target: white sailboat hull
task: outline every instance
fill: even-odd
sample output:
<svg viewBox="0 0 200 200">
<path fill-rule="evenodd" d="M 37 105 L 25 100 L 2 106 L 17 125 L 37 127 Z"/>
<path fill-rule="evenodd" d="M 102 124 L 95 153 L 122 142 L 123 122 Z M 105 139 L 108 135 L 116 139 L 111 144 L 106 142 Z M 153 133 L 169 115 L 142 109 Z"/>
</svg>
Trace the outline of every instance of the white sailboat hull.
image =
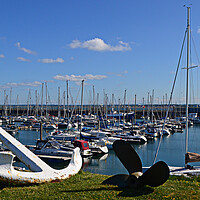
<svg viewBox="0 0 200 200">
<path fill-rule="evenodd" d="M 170 171 L 170 175 L 181 176 L 196 175 L 200 175 L 200 166 L 196 167 L 192 167 L 191 169 L 183 167 L 169 167 Z"/>
</svg>

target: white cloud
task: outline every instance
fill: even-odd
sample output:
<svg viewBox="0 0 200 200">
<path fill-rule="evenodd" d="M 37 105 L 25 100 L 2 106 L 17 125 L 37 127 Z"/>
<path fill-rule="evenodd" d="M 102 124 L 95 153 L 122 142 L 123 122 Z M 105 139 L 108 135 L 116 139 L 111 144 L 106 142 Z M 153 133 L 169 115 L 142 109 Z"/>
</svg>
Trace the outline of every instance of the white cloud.
<svg viewBox="0 0 200 200">
<path fill-rule="evenodd" d="M 17 57 L 17 60 L 25 62 L 31 62 L 31 60 L 21 57 Z"/>
<path fill-rule="evenodd" d="M 200 26 L 197 31 L 198 34 L 200 34 Z"/>
<path fill-rule="evenodd" d="M 44 59 L 39 59 L 38 62 L 45 63 L 62 63 L 65 61 L 61 58 L 57 58 L 56 60 L 52 59 L 46 59 L 48 58 Z"/>
<path fill-rule="evenodd" d="M 71 76 L 67 75 L 57 75 L 53 77 L 54 79 L 59 80 L 68 80 L 77 82 L 83 80 L 99 80 L 107 78 L 107 76 L 103 75 L 97 75 L 87 74 L 83 76 L 79 75 L 69 75 Z"/>
<path fill-rule="evenodd" d="M 126 70 L 120 73 L 119 73 L 115 75 L 121 77 L 125 76 L 126 73 L 127 75 L 128 71 Z"/>
<path fill-rule="evenodd" d="M 17 83 L 11 82 L 4 85 L 0 86 L 0 88 L 7 89 L 5 88 L 17 87 L 21 87 L 25 86 L 26 88 L 26 86 L 31 87 L 36 87 L 41 85 L 43 83 L 36 81 L 32 82 L 27 82 Z"/>
<path fill-rule="evenodd" d="M 17 46 L 19 50 L 23 51 L 29 54 L 33 54 L 33 55 L 37 53 L 33 51 L 25 48 L 23 46 L 22 48 L 20 42 L 17 42 L 16 45 Z"/>
<path fill-rule="evenodd" d="M 30 82 L 16 83 L 8 83 L 7 85 L 14 87 L 23 86 L 27 86 L 36 87 L 42 84 L 43 83 L 41 83 L 37 81 L 33 81 L 35 82 Z"/>
<path fill-rule="evenodd" d="M 108 72 L 108 74 L 113 75 L 115 75 L 121 77 L 126 76 L 124 75 L 128 73 L 128 71 L 126 70 L 124 71 L 119 73 L 113 72 Z"/>
<path fill-rule="evenodd" d="M 71 44 L 70 45 L 71 48 L 85 48 L 89 50 L 96 51 L 126 51 L 131 50 L 131 48 L 129 44 L 122 41 L 119 41 L 119 44 L 115 46 L 110 45 L 105 43 L 102 39 L 98 38 L 96 38 L 94 39 L 82 42 L 78 40 L 73 40 Z"/>
<path fill-rule="evenodd" d="M 52 80 L 45 80 L 42 82 L 53 83 L 56 81 Z"/>
<path fill-rule="evenodd" d="M 5 55 L 1 54 L 0 53 L 0 58 L 5 58 Z"/>
</svg>

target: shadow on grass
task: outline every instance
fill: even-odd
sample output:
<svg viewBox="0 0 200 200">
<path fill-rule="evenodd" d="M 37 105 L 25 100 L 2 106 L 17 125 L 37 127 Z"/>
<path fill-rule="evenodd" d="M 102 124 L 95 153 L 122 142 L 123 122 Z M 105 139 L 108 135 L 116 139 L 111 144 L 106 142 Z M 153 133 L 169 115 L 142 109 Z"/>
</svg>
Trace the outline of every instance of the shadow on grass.
<svg viewBox="0 0 200 200">
<path fill-rule="evenodd" d="M 123 197 L 135 197 L 145 195 L 147 195 L 155 191 L 154 190 L 154 189 L 150 187 L 145 187 L 147 186 L 140 188 L 139 189 L 131 188 L 121 188 L 115 187 L 117 188 L 113 187 L 104 187 L 91 189 L 75 190 L 69 190 L 59 191 L 61 192 L 72 193 L 85 192 L 89 192 L 90 190 L 90 192 L 107 191 L 114 191 L 112 190 L 118 191 L 122 191 L 116 196 Z"/>
<path fill-rule="evenodd" d="M 13 182 L 7 183 L 9 182 L 1 182 L 0 180 L 0 190 L 4 189 L 4 188 L 19 187 L 27 187 L 35 185 L 39 185 L 35 183 L 34 185 L 33 183 L 31 184 L 32 183 L 26 184 L 22 184 Z"/>
<path fill-rule="evenodd" d="M 124 188 L 121 193 L 118 194 L 119 197 L 135 197 L 145 195 L 147 195 L 154 192 L 154 189 L 150 187 L 144 186 L 146 187 L 138 188 L 139 189 L 133 188 Z"/>
</svg>

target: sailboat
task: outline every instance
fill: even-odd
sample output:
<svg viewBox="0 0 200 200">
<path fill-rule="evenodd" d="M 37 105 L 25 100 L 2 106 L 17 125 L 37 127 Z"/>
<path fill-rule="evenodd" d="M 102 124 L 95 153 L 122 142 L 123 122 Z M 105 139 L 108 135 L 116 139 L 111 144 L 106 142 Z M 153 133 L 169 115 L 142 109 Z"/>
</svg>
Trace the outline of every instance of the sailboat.
<svg viewBox="0 0 200 200">
<path fill-rule="evenodd" d="M 185 142 L 185 166 L 183 167 L 170 167 L 170 174 L 173 175 L 186 175 L 188 174 L 193 175 L 191 174 L 199 175 L 200 173 L 200 167 L 194 167 L 188 164 L 188 163 L 195 162 L 200 162 L 200 154 L 191 152 L 188 151 L 188 113 L 188 109 L 189 83 L 189 69 L 195 67 L 189 67 L 190 56 L 189 52 L 190 54 L 190 7 L 187 7 L 187 27 L 186 31 L 187 37 L 187 64 L 186 71 L 187 69 L 186 86 L 186 124 L 185 135 L 186 133 Z"/>
</svg>

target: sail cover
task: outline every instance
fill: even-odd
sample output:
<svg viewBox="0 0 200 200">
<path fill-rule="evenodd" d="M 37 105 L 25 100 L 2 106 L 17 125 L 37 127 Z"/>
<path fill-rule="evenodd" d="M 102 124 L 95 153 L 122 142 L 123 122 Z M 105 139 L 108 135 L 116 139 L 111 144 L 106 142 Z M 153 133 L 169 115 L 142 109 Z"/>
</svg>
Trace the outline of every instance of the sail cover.
<svg viewBox="0 0 200 200">
<path fill-rule="evenodd" d="M 185 163 L 194 162 L 200 162 L 200 154 L 196 153 L 188 152 L 185 154 Z"/>
</svg>

